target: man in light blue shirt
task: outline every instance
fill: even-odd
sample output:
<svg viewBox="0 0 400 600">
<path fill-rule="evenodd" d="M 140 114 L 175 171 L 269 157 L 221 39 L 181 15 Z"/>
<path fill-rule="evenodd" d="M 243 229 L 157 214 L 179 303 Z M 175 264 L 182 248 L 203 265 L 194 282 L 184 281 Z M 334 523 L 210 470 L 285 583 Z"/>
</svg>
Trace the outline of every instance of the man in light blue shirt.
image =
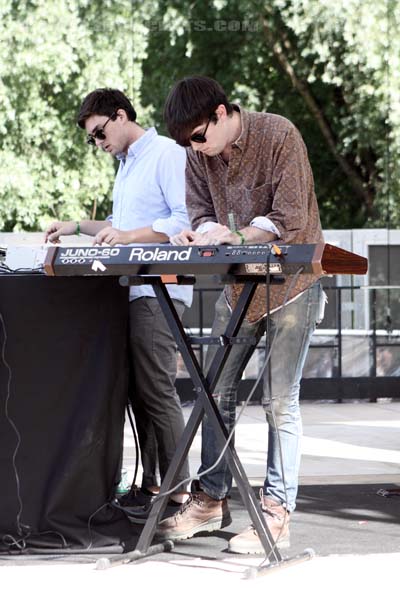
<svg viewBox="0 0 400 600">
<path fill-rule="evenodd" d="M 120 91 L 106 88 L 93 91 L 83 101 L 78 117 L 78 125 L 87 131 L 87 142 L 116 157 L 120 163 L 113 190 L 113 213 L 106 221 L 83 220 L 78 223 L 72 221 L 52 223 L 46 231 L 46 241 L 57 242 L 60 236 L 82 232 L 94 236 L 94 243 L 111 245 L 128 244 L 156 244 L 169 242 L 169 238 L 189 225 L 185 204 L 185 174 L 186 152 L 173 141 L 158 134 L 153 127 L 146 131 L 136 123 L 136 113 L 128 98 Z M 162 481 L 184 428 L 184 423 L 180 403 L 174 385 L 177 371 L 176 346 L 151 285 L 130 287 L 130 317 L 129 322 L 130 358 L 130 394 L 138 431 L 143 471 L 142 487 L 133 502 L 146 506 L 158 489 L 156 470 L 157 462 Z M 192 287 L 169 285 L 168 290 L 180 318 L 192 299 Z M 178 476 L 177 483 L 190 476 L 187 461 Z M 179 502 L 186 500 L 184 487 L 172 498 Z"/>
</svg>

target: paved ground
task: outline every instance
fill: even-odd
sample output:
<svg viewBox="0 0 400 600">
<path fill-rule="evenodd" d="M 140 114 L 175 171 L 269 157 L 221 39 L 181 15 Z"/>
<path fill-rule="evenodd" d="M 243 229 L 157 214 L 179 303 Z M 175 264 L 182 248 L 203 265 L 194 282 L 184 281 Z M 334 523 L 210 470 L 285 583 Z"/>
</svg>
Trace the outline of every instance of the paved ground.
<svg viewBox="0 0 400 600">
<path fill-rule="evenodd" d="M 311 547 L 321 556 L 350 553 L 363 554 L 400 552 L 400 496 L 385 497 L 377 493 L 382 489 L 393 489 L 400 485 L 400 403 L 380 404 L 310 404 L 302 405 L 304 432 L 298 505 L 292 519 L 290 556 Z M 262 408 L 257 406 L 247 407 L 237 429 L 236 446 L 241 460 L 256 492 L 263 482 L 265 465 L 267 427 Z M 196 548 L 205 556 L 212 544 L 214 558 L 224 552 L 229 537 L 245 528 L 249 521 L 237 490 L 234 488 L 230 504 L 233 520 L 232 525 L 217 535 L 198 535 L 191 541 L 180 542 L 176 546 L 177 550 L 196 554 Z M 133 436 L 127 427 L 124 461 L 125 466 L 130 473 L 134 454 Z M 200 463 L 200 436 L 197 434 L 190 455 L 191 472 L 195 475 Z M 185 408 L 186 418 L 191 409 Z"/>
<path fill-rule="evenodd" d="M 229 554 L 225 551 L 227 540 L 247 523 L 248 519 L 236 490 L 232 493 L 231 508 L 234 521 L 229 528 L 212 536 L 204 535 L 176 544 L 173 553 L 158 555 L 146 560 L 101 571 L 95 569 L 97 557 L 41 558 L 18 560 L 0 560 L 2 588 L 17 598 L 37 593 L 44 600 L 48 598 L 95 598 L 99 600 L 116 596 L 142 593 L 167 598 L 186 596 L 193 598 L 215 597 L 221 593 L 231 598 L 243 598 L 245 594 L 256 594 L 264 597 L 278 594 L 284 598 L 312 599 L 355 598 L 399 597 L 398 569 L 400 562 L 400 498 L 395 496 L 386 498 L 378 494 L 379 489 L 397 488 L 400 484 L 400 403 L 395 404 L 303 405 L 304 429 L 303 457 L 298 508 L 294 514 L 291 531 L 292 544 L 285 556 L 291 558 L 311 547 L 318 554 L 312 560 L 284 568 L 256 571 L 262 563 L 261 557 L 249 557 Z M 259 407 L 250 407 L 238 427 L 237 448 L 256 489 L 263 480 L 265 442 L 263 413 Z M 132 437 L 127 427 L 125 450 L 125 464 L 130 468 L 133 455 Z M 199 440 L 197 436 L 191 455 L 191 467 L 194 474 L 198 465 Z"/>
</svg>

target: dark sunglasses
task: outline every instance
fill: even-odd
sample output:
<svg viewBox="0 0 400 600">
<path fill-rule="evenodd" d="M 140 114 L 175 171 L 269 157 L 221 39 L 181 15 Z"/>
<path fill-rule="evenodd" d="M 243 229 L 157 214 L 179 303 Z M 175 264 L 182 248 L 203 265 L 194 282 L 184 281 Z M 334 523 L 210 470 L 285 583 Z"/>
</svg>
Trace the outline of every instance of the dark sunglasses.
<svg viewBox="0 0 400 600">
<path fill-rule="evenodd" d="M 104 140 L 106 139 L 106 135 L 104 131 L 104 130 L 106 126 L 110 120 L 113 120 L 116 115 L 115 111 L 107 120 L 102 127 L 95 130 L 93 134 L 88 134 L 86 140 L 87 143 L 94 146 L 96 145 L 96 139 L 100 140 Z"/>
<path fill-rule="evenodd" d="M 200 143 L 204 143 L 207 141 L 206 137 L 206 133 L 209 125 L 211 121 L 213 115 L 212 114 L 209 118 L 203 133 L 195 133 L 190 136 L 190 140 L 191 142 Z"/>
</svg>

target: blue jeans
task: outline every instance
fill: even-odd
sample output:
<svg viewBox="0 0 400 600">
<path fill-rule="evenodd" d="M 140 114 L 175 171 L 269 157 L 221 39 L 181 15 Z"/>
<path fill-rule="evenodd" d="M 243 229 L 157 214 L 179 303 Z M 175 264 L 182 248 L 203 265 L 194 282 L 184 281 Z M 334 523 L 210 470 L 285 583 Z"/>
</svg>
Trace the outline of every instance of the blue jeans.
<svg viewBox="0 0 400 600">
<path fill-rule="evenodd" d="M 266 330 L 268 318 L 270 330 L 270 339 L 273 340 L 277 330 L 271 357 L 270 377 L 267 368 L 264 375 L 263 392 L 263 404 L 268 425 L 268 449 L 266 475 L 264 486 L 264 495 L 271 497 L 285 506 L 289 512 L 294 510 L 296 501 L 301 450 L 300 445 L 302 429 L 299 401 L 300 381 L 312 334 L 317 324 L 322 320 L 325 303 L 325 296 L 320 283 L 316 283 L 294 301 L 257 323 L 243 322 L 238 335 L 254 337 L 258 341 Z M 232 349 L 214 394 L 220 412 L 229 431 L 235 422 L 236 410 L 236 392 L 245 367 L 254 350 L 254 346 L 243 344 L 236 344 Z M 232 484 L 232 475 L 224 458 L 213 471 L 201 478 L 201 487 L 207 494 L 216 499 L 222 499 L 228 494 Z M 222 449 L 216 438 L 213 429 L 206 416 L 202 425 L 202 462 L 199 473 L 210 467 L 217 459 Z M 217 337 L 223 333 L 231 315 L 223 293 L 216 304 L 216 311 L 211 335 Z M 211 364 L 217 350 L 216 346 L 209 346 L 206 358 L 206 369 Z M 282 462 L 279 449 L 279 438 L 282 452 Z"/>
</svg>

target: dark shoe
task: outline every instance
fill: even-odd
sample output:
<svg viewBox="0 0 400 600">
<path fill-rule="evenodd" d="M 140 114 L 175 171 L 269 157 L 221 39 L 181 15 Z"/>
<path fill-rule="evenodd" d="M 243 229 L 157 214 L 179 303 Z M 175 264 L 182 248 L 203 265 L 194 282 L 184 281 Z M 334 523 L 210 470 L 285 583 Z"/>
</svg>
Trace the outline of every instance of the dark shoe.
<svg viewBox="0 0 400 600">
<path fill-rule="evenodd" d="M 273 538 L 278 548 L 287 548 L 290 544 L 289 528 L 290 514 L 280 503 L 269 497 L 264 496 L 260 489 L 261 507 L 266 523 Z M 260 541 L 258 534 L 253 525 L 252 525 L 245 530 L 232 538 L 229 542 L 228 549 L 230 552 L 242 554 L 264 554 L 265 551 Z"/>
<path fill-rule="evenodd" d="M 118 501 L 121 506 L 127 507 L 131 507 L 137 509 L 147 510 L 151 504 L 158 495 L 144 488 L 138 488 L 135 484 L 128 493 L 118 498 Z"/>
<path fill-rule="evenodd" d="M 136 488 L 131 490 L 131 492 L 115 501 L 115 505 L 122 510 L 129 520 L 131 522 L 137 524 L 144 525 L 154 504 L 157 502 L 158 494 L 155 494 L 145 489 L 140 489 Z M 183 505 L 169 498 L 167 505 L 164 509 L 163 518 L 169 517 L 176 513 Z"/>
<path fill-rule="evenodd" d="M 226 498 L 222 500 L 216 500 L 207 495 L 205 492 L 200 491 L 190 495 L 192 496 L 185 502 L 177 513 L 171 517 L 161 521 L 157 529 L 157 539 L 181 540 L 191 538 L 195 534 L 201 532 L 211 532 L 229 526 L 232 522 Z"/>
</svg>

